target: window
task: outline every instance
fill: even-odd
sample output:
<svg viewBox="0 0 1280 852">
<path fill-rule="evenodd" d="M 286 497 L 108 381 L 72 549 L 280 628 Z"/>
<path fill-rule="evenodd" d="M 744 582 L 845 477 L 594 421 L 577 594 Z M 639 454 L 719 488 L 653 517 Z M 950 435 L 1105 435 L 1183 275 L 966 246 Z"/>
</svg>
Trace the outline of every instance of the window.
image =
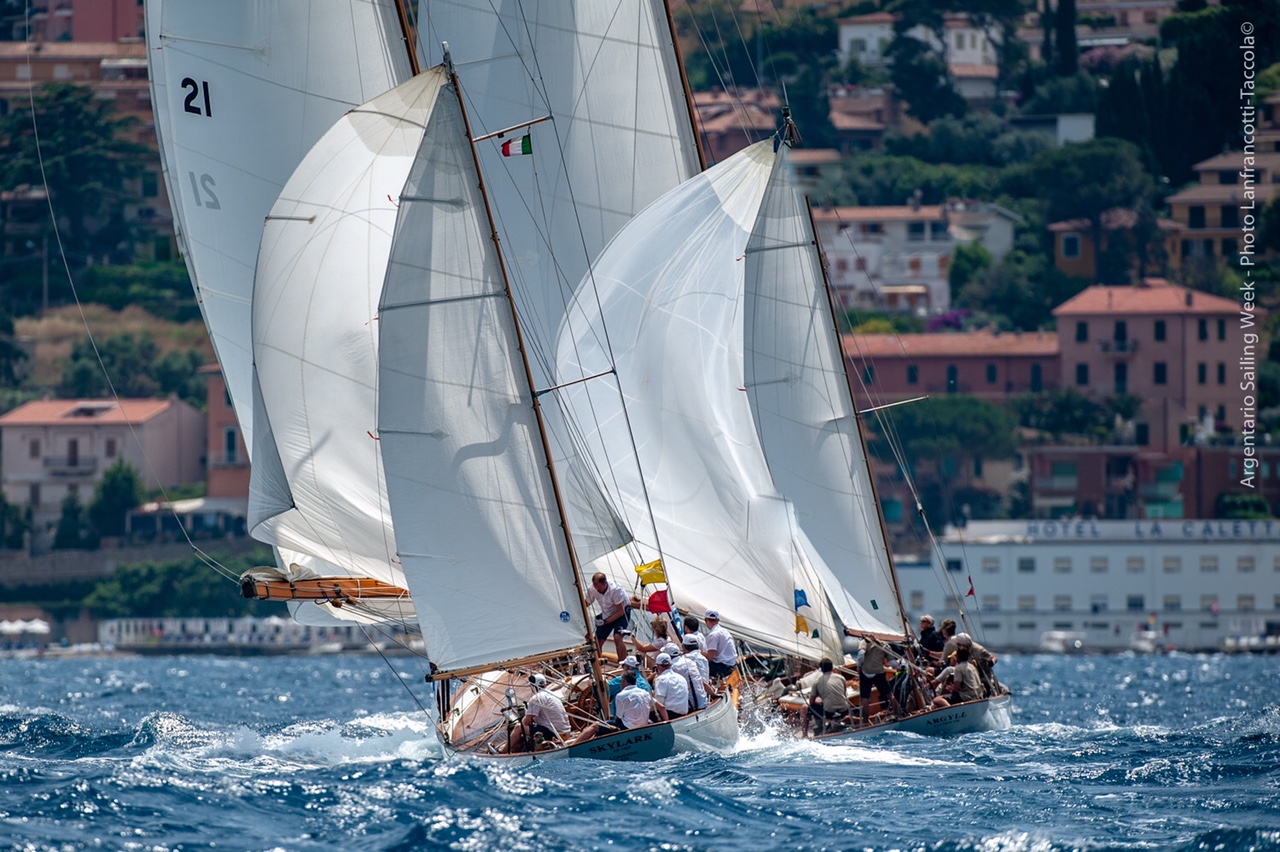
<svg viewBox="0 0 1280 852">
<path fill-rule="evenodd" d="M 115 438 L 108 438 L 105 440 L 104 451 L 104 455 L 108 458 L 115 458 L 117 451 L 117 442 Z"/>
<path fill-rule="evenodd" d="M 1154 362 L 1153 379 L 1154 383 L 1158 385 L 1163 385 L 1167 383 L 1167 364 L 1164 362 Z"/>
<path fill-rule="evenodd" d="M 988 384 L 996 384 L 998 372 L 996 364 L 988 364 L 986 368 L 986 380 Z"/>
<path fill-rule="evenodd" d="M 1207 383 L 1207 364 L 1203 362 L 1197 363 L 1197 378 L 1198 384 L 1203 385 Z"/>
<path fill-rule="evenodd" d="M 29 458 L 35 459 L 40 457 L 40 441 L 37 439 L 32 439 L 28 445 L 28 450 Z"/>
<path fill-rule="evenodd" d="M 1190 228 L 1205 228 L 1205 208 L 1201 205 L 1194 205 L 1189 207 L 1189 215 L 1188 224 Z"/>
<path fill-rule="evenodd" d="M 1091 573 L 1107 573 L 1109 569 L 1108 557 L 1104 556 L 1094 556 L 1090 558 L 1090 569 Z"/>
<path fill-rule="evenodd" d="M 865 384 L 869 386 L 874 384 L 875 374 L 874 365 L 868 365 L 864 367 L 863 374 L 863 380 Z"/>
<path fill-rule="evenodd" d="M 1163 559 L 1163 572 L 1168 574 L 1181 572 L 1181 558 L 1178 556 L 1165 556 Z"/>
<path fill-rule="evenodd" d="M 1090 596 L 1090 611 L 1095 614 L 1107 611 L 1109 604 L 1107 595 L 1103 594 L 1095 594 Z"/>
<path fill-rule="evenodd" d="M 1145 559 L 1140 556 L 1135 557 L 1128 557 L 1126 561 L 1126 572 L 1132 574 L 1145 572 Z"/>
<path fill-rule="evenodd" d="M 1131 594 L 1126 597 L 1126 609 L 1131 612 L 1141 612 L 1145 610 L 1145 599 L 1143 595 L 1139 594 Z"/>
<path fill-rule="evenodd" d="M 946 563 L 947 570 L 951 572 L 959 572 L 963 571 L 963 561 L 960 559 L 948 559 Z"/>
<path fill-rule="evenodd" d="M 1036 600 L 1034 595 L 1019 595 L 1017 598 L 1017 609 L 1020 611 L 1035 611 L 1036 607 Z"/>
<path fill-rule="evenodd" d="M 998 611 L 1000 608 L 1000 597 L 997 595 L 983 595 L 981 605 L 984 610 L 991 611 Z M 992 625 L 988 624 L 986 628 L 990 629 Z"/>
<path fill-rule="evenodd" d="M 1054 557 L 1053 569 L 1055 573 L 1071 573 L 1072 568 L 1071 559 L 1070 557 Z"/>
<path fill-rule="evenodd" d="M 1273 559 L 1273 571 L 1280 574 L 1280 554 L 1277 554 Z"/>
<path fill-rule="evenodd" d="M 1223 205 L 1221 209 L 1221 226 L 1225 228 L 1230 227 L 1237 227 L 1239 224 L 1239 208 L 1231 205 Z"/>
<path fill-rule="evenodd" d="M 1224 362 L 1219 362 L 1217 366 L 1217 383 L 1220 385 L 1225 385 L 1226 381 L 1226 366 Z"/>
<path fill-rule="evenodd" d="M 238 463 L 238 432 L 236 427 L 226 427 L 224 430 L 224 440 L 223 444 L 224 460 L 226 464 L 233 465 Z"/>
<path fill-rule="evenodd" d="M 1076 364 L 1076 385 L 1085 386 L 1089 384 L 1089 365 L 1085 363 Z"/>
<path fill-rule="evenodd" d="M 1088 323 L 1084 321 L 1080 321 L 1076 323 L 1076 331 L 1075 338 L 1076 342 L 1088 342 Z"/>
<path fill-rule="evenodd" d="M 1200 610 L 1217 613 L 1219 607 L 1217 595 L 1211 594 L 1201 596 Z"/>
<path fill-rule="evenodd" d="M 154 198 L 158 196 L 158 178 L 155 172 L 144 172 L 141 179 L 141 184 L 142 194 L 144 198 Z"/>
<path fill-rule="evenodd" d="M 1239 251 L 1239 243 L 1237 239 L 1233 238 L 1224 238 L 1222 241 L 1222 255 L 1229 257 L 1238 253 Z"/>
<path fill-rule="evenodd" d="M 1167 337 L 1167 328 L 1165 320 L 1156 320 L 1154 324 L 1154 340 L 1158 342 L 1164 342 Z"/>
<path fill-rule="evenodd" d="M 1215 555 L 1202 555 L 1200 559 L 1200 569 L 1201 573 L 1216 573 L 1218 570 L 1218 557 Z"/>
<path fill-rule="evenodd" d="M 948 223 L 944 222 L 932 222 L 930 225 L 930 239 L 933 241 L 944 241 L 948 235 Z"/>
<path fill-rule="evenodd" d="M 1017 569 L 1019 573 L 1035 573 L 1035 557 L 1019 557 L 1017 561 Z"/>
<path fill-rule="evenodd" d="M 1197 335 L 1199 340 L 1204 341 L 1209 340 L 1208 325 L 1208 321 L 1204 318 L 1199 318 L 1197 325 Z"/>
<path fill-rule="evenodd" d="M 913 222 L 908 224 L 908 241 L 913 242 L 922 242 L 925 238 L 925 223 L 921 222 Z"/>
<path fill-rule="evenodd" d="M 1246 612 L 1253 611 L 1256 607 L 1255 596 L 1252 594 L 1242 594 L 1237 597 L 1237 609 L 1242 612 Z"/>
<path fill-rule="evenodd" d="M 1062 238 L 1062 257 L 1065 259 L 1072 259 L 1081 257 L 1081 243 L 1080 236 L 1076 234 L 1064 234 Z"/>
<path fill-rule="evenodd" d="M 1041 392 L 1043 385 L 1043 372 L 1042 365 L 1038 364 L 1033 364 L 1031 368 L 1031 392 Z"/>
<path fill-rule="evenodd" d="M 1220 341 L 1226 341 L 1226 319 L 1219 319 L 1217 322 L 1217 339 Z"/>
<path fill-rule="evenodd" d="M 925 606 L 924 596 L 923 592 L 917 591 L 912 591 L 910 595 L 909 605 L 912 610 L 923 610 Z"/>
<path fill-rule="evenodd" d="M 1117 320 L 1114 324 L 1113 340 L 1120 343 L 1127 342 L 1127 321 L 1121 320 Z"/>
<path fill-rule="evenodd" d="M 954 365 L 948 365 L 946 371 L 947 393 L 955 393 L 958 389 L 958 368 Z"/>
<path fill-rule="evenodd" d="M 907 365 L 907 383 L 913 385 L 917 384 L 919 380 L 919 371 L 917 365 Z"/>
<path fill-rule="evenodd" d="M 999 557 L 983 557 L 982 562 L 982 573 L 995 574 L 999 573 L 1000 567 Z"/>
<path fill-rule="evenodd" d="M 1055 611 L 1070 611 L 1072 608 L 1072 599 L 1070 595 L 1055 595 L 1053 601 L 1053 607 Z"/>
<path fill-rule="evenodd" d="M 1135 423 L 1135 443 L 1141 446 L 1147 446 L 1150 441 L 1150 428 L 1148 423 L 1142 422 Z"/>
<path fill-rule="evenodd" d="M 973 475 L 975 479 L 979 479 L 983 478 L 983 472 L 984 466 L 982 457 L 975 455 L 973 459 Z"/>
<path fill-rule="evenodd" d="M 1127 363 L 1122 362 L 1114 364 L 1114 377 L 1115 393 L 1120 394 L 1127 393 Z"/>
<path fill-rule="evenodd" d="M 1237 558 L 1237 571 L 1240 573 L 1254 573 L 1256 568 L 1255 557 L 1251 555 L 1244 555 Z"/>
<path fill-rule="evenodd" d="M 1170 595 L 1165 595 L 1163 599 L 1163 609 L 1167 611 L 1181 611 L 1181 599 L 1180 595 L 1172 594 Z"/>
</svg>

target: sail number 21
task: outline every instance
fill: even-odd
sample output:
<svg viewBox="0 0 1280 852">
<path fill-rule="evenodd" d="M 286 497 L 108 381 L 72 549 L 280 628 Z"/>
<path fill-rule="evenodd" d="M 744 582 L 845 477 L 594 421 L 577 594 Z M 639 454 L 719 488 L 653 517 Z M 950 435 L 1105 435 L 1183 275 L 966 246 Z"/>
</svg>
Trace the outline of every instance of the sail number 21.
<svg viewBox="0 0 1280 852">
<path fill-rule="evenodd" d="M 211 117 L 211 101 L 208 81 L 198 82 L 190 77 L 184 77 L 180 85 L 187 93 L 184 102 L 184 108 L 185 112 L 207 117 Z M 197 98 L 203 93 L 203 104 L 198 103 Z"/>
</svg>

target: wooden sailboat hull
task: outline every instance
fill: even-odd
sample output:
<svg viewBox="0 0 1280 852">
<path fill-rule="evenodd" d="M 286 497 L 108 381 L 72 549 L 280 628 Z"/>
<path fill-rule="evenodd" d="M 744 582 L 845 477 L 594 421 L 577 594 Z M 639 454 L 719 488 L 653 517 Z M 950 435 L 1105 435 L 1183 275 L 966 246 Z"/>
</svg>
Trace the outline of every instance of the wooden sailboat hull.
<svg viewBox="0 0 1280 852">
<path fill-rule="evenodd" d="M 445 741 L 445 749 L 449 754 L 504 761 L 509 765 L 522 765 L 538 761 L 572 758 L 623 761 L 657 761 L 682 751 L 718 751 L 732 747 L 738 737 L 737 710 L 732 700 L 723 698 L 714 702 L 705 710 L 669 721 L 598 737 L 576 745 L 531 753 L 503 754 L 482 753 L 472 749 L 459 749 Z"/>
<path fill-rule="evenodd" d="M 912 733 L 929 736 L 951 736 L 986 731 L 1005 730 L 1011 727 L 1011 715 L 1012 701 L 1010 695 L 999 695 L 944 708 L 932 710 L 902 719 L 892 720 L 859 728 L 850 729 L 819 735 L 813 738 L 826 742 L 838 742 L 891 731 Z"/>
</svg>

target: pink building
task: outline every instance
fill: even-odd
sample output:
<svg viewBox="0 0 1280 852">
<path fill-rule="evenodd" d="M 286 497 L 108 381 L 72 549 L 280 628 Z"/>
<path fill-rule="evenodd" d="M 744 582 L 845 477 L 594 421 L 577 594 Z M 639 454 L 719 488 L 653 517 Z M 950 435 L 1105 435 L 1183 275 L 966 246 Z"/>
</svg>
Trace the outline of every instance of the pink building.
<svg viewBox="0 0 1280 852">
<path fill-rule="evenodd" d="M 1132 394 L 1142 401 L 1135 423 L 1135 443 L 1163 451 L 1181 445 L 1210 419 L 1219 428 L 1242 429 L 1241 360 L 1251 355 L 1255 364 L 1265 358 L 1266 346 L 1259 341 L 1248 345 L 1242 336 L 1240 303 L 1175 285 L 1160 279 L 1147 279 L 1139 286 L 1093 286 L 1055 308 L 1061 352 L 1062 384 L 1100 400 L 1118 394 Z"/>
<path fill-rule="evenodd" d="M 106 469 L 122 461 L 135 468 L 147 489 L 171 488 L 197 482 L 204 478 L 205 416 L 189 404 L 173 397 L 164 399 L 96 400 L 43 400 L 29 402 L 0 416 L 0 485 L 9 503 L 31 508 L 36 530 L 59 519 L 62 501 L 71 493 L 87 505 Z"/>
<path fill-rule="evenodd" d="M 249 493 L 249 455 L 219 365 L 213 364 L 200 369 L 207 378 L 207 412 L 208 424 L 207 465 L 208 469 L 207 494 L 208 498 L 247 498 Z"/>
</svg>

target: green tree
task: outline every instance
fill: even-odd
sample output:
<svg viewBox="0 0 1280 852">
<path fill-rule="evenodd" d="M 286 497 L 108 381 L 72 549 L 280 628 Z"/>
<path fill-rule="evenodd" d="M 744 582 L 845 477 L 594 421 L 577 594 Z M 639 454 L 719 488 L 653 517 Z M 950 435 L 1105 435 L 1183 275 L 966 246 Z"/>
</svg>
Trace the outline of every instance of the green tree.
<svg viewBox="0 0 1280 852">
<path fill-rule="evenodd" d="M 1057 73 L 1061 76 L 1072 76 L 1078 71 L 1079 65 L 1078 47 L 1075 31 L 1077 21 L 1076 0 L 1060 0 L 1054 16 L 1056 51 L 1055 56 Z"/>
<path fill-rule="evenodd" d="M 96 486 L 94 499 L 89 507 L 89 515 L 100 535 L 109 536 L 122 536 L 126 530 L 126 518 L 129 511 L 141 505 L 143 496 L 143 483 L 137 471 L 122 459 L 104 471 L 103 479 Z"/>
<path fill-rule="evenodd" d="M 31 529 L 29 514 L 24 512 L 21 506 L 9 503 L 5 497 L 3 491 L 0 491 L 0 549 L 19 549 L 23 547 L 25 534 Z"/>
<path fill-rule="evenodd" d="M 129 196 L 125 182 L 141 172 L 143 163 L 154 154 L 127 136 L 136 119 L 116 116 L 112 101 L 98 98 L 91 87 L 66 83 L 50 83 L 37 90 L 30 109 L 17 109 L 0 118 L 0 185 L 11 187 L 26 184 L 37 186 L 47 185 L 53 207 L 66 223 L 65 246 L 74 253 L 115 248 L 92 244 L 95 232 L 109 230 L 110 212 Z"/>
<path fill-rule="evenodd" d="M 1034 394 L 1026 394 L 1015 399 L 1013 405 L 1019 424 L 1024 427 L 1048 433 L 1056 440 L 1066 435 L 1096 435 L 1099 431 L 1108 429 L 1110 414 L 1107 407 L 1068 387 Z"/>
<path fill-rule="evenodd" d="M 192 295 L 192 287 L 186 265 L 182 261 L 150 262 L 131 265 L 96 265 L 85 270 L 79 281 L 81 299 L 106 305 L 115 310 L 122 310 L 130 306 L 139 306 L 156 316 L 175 322 L 186 322 L 200 319 L 199 307 Z"/>
<path fill-rule="evenodd" d="M 27 354 L 16 342 L 13 318 L 0 306 L 0 387 L 11 387 L 17 384 L 17 366 L 27 358 Z"/>
<path fill-rule="evenodd" d="M 98 617 L 212 617 L 283 613 L 282 604 L 246 600 L 240 597 L 235 577 L 257 565 L 271 564 L 272 558 L 270 550 L 260 549 L 249 554 L 233 557 L 215 555 L 206 559 L 196 557 L 160 563 L 151 562 L 119 566 L 113 577 L 100 583 L 84 600 L 84 604 Z M 208 564 L 210 558 L 222 569 L 213 571 Z"/>
<path fill-rule="evenodd" d="M 907 103 L 909 112 L 921 121 L 927 123 L 945 116 L 963 116 L 967 109 L 967 103 L 955 89 L 946 59 L 915 38 L 900 33 L 893 41 L 886 52 L 891 62 L 891 79 L 894 86 Z"/>
<path fill-rule="evenodd" d="M 160 387 L 152 373 L 152 366 L 157 354 L 157 344 L 148 336 L 138 337 L 130 333 L 121 333 L 100 341 L 96 350 L 88 337 L 74 344 L 70 359 L 63 371 L 59 392 L 61 396 L 85 398 L 110 395 L 111 388 L 121 397 L 147 398 L 160 393 Z"/>
<path fill-rule="evenodd" d="M 54 540 L 52 545 L 53 549 L 91 549 L 98 546 L 98 539 L 76 493 L 70 492 L 63 500 L 60 517 L 56 528 Z"/>
<path fill-rule="evenodd" d="M 949 271 L 949 283 L 952 302 L 958 304 L 960 291 L 979 274 L 991 266 L 993 262 L 992 254 L 979 242 L 958 245 L 953 253 L 952 262 Z"/>
</svg>

